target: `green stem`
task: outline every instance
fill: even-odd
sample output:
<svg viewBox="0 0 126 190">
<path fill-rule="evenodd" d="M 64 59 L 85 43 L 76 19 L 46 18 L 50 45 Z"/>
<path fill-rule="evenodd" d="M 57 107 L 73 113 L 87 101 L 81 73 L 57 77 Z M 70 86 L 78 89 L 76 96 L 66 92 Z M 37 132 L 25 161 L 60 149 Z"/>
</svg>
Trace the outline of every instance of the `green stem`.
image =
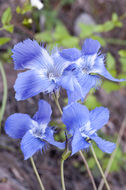
<svg viewBox="0 0 126 190">
<path fill-rule="evenodd" d="M 61 115 L 63 114 L 63 113 L 58 100 L 58 95 L 56 94 L 54 94 L 53 97 L 57 106 L 59 110 Z"/>
<path fill-rule="evenodd" d="M 111 190 L 110 189 L 109 185 L 106 179 L 100 164 L 95 153 L 93 146 L 91 146 L 92 153 L 96 162 L 97 165 L 102 176 L 104 180 L 104 182 L 106 186 L 107 190 Z"/>
<path fill-rule="evenodd" d="M 120 142 L 122 136 L 126 125 L 125 126 L 126 122 L 126 116 L 125 116 L 120 129 L 118 137 L 116 143 L 116 148 L 112 154 L 109 160 L 107 167 L 105 171 L 105 177 L 107 178 L 108 175 L 112 165 L 114 159 L 118 149 Z M 104 185 L 104 180 L 102 179 L 98 188 L 98 190 L 102 190 L 102 189 Z"/>
<path fill-rule="evenodd" d="M 94 190 L 97 190 L 97 188 L 92 174 L 89 167 L 87 162 L 85 158 L 83 153 L 81 152 L 83 151 L 79 151 L 79 153 L 86 167 L 87 171 L 92 183 L 93 187 Z"/>
<path fill-rule="evenodd" d="M 65 160 L 61 159 L 61 178 L 62 190 L 63 190 L 67 189 L 65 187 L 64 174 L 64 161 Z"/>
<path fill-rule="evenodd" d="M 0 68 L 3 82 L 3 86 L 4 90 L 3 95 L 2 104 L 0 112 L 0 132 L 1 130 L 1 124 L 5 110 L 6 106 L 7 98 L 7 93 L 8 89 L 7 84 L 6 74 L 4 70 L 4 68 L 1 62 L 0 63 Z"/>
<path fill-rule="evenodd" d="M 31 163 L 34 171 L 36 175 L 36 176 L 41 188 L 41 190 L 45 190 L 45 189 L 42 182 L 38 172 L 36 166 L 32 157 L 30 157 Z"/>
<path fill-rule="evenodd" d="M 64 160 L 62 157 L 61 162 L 61 178 L 62 190 L 65 190 L 65 186 L 64 173 Z M 57 106 L 59 110 L 61 115 L 63 114 L 61 113 L 63 113 L 59 103 L 57 94 L 54 94 L 53 97 Z"/>
</svg>

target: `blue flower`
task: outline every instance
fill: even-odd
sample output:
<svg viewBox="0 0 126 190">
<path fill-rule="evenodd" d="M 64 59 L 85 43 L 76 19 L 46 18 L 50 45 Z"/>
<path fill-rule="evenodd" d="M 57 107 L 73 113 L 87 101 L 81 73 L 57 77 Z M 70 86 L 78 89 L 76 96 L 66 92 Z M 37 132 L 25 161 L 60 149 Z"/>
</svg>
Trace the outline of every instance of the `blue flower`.
<svg viewBox="0 0 126 190">
<path fill-rule="evenodd" d="M 100 55 L 99 50 L 101 46 L 99 42 L 96 40 L 90 39 L 86 39 L 82 47 L 82 49 L 81 51 L 75 48 L 67 49 L 62 50 L 59 54 L 60 54 L 60 56 L 67 60 L 72 62 L 76 64 L 79 68 L 81 68 L 84 74 L 89 75 L 90 75 L 90 79 L 92 76 L 92 81 L 94 76 L 89 74 L 97 74 L 102 76 L 109 80 L 116 82 L 121 82 L 126 80 L 124 79 L 120 79 L 120 80 L 113 77 L 111 75 L 107 70 L 105 67 L 104 62 L 104 55 Z M 95 81 L 95 78 L 94 79 Z"/>
<path fill-rule="evenodd" d="M 81 99 L 83 101 L 85 97 L 89 92 L 91 88 L 95 87 L 96 89 L 101 83 L 101 81 L 99 76 L 95 76 L 84 74 L 80 68 L 76 65 L 75 64 L 71 64 L 71 65 L 67 67 L 64 71 L 62 76 L 61 79 L 60 83 L 62 87 L 66 89 L 68 97 L 68 104 L 69 104 L 76 101 Z"/>
<path fill-rule="evenodd" d="M 17 70 L 24 70 L 28 69 L 28 71 L 23 72 L 19 74 L 14 86 L 15 92 L 16 90 L 16 94 L 15 96 L 17 100 L 24 100 L 28 98 L 36 95 L 40 93 L 41 92 L 46 93 L 50 93 L 59 89 L 60 85 L 60 77 L 61 77 L 64 70 L 66 68 L 72 63 L 70 62 L 65 60 L 56 53 L 56 52 L 51 54 L 51 57 L 48 53 L 46 49 L 42 46 L 41 46 L 34 40 L 32 40 L 28 39 L 15 45 L 12 51 L 13 53 L 12 57 L 14 62 L 14 68 Z"/>
<path fill-rule="evenodd" d="M 104 152 L 108 153 L 112 153 L 112 152 L 115 148 L 115 144 L 111 142 L 107 141 L 104 140 L 97 135 L 97 131 L 107 123 L 109 118 L 109 112 L 107 108 L 102 107 L 96 108 L 93 110 L 89 112 L 89 110 L 84 106 L 78 103 L 72 103 L 64 108 L 63 111 L 63 115 L 62 120 L 65 125 L 66 125 L 68 133 L 71 136 L 69 140 L 72 152 L 72 155 L 81 150 L 89 148 L 90 144 L 91 146 L 91 141 L 94 140 L 99 148 Z"/>
<path fill-rule="evenodd" d="M 60 142 L 55 141 L 53 136 L 54 134 L 54 130 L 50 127 L 48 125 L 52 111 L 50 106 L 46 101 L 42 100 L 40 100 L 38 106 L 39 104 L 39 108 L 35 115 L 34 115 L 32 119 L 31 119 L 29 115 L 20 113 L 16 113 L 8 117 L 5 124 L 5 132 L 11 137 L 15 139 L 19 139 L 18 138 L 22 139 L 21 142 L 21 149 L 24 155 L 25 160 L 29 158 L 38 151 L 41 150 L 45 150 L 48 144 L 54 145 L 55 146 L 61 149 L 63 149 L 65 148 L 65 144 Z"/>
</svg>

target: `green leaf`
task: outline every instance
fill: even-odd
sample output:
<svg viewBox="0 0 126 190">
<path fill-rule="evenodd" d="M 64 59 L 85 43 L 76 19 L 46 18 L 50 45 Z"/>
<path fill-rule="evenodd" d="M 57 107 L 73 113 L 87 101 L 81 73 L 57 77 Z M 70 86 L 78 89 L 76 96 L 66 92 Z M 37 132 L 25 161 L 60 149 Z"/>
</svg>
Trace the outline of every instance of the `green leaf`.
<svg viewBox="0 0 126 190">
<path fill-rule="evenodd" d="M 124 73 L 122 74 L 121 75 L 120 73 L 119 78 L 126 79 L 126 74 Z M 120 83 L 120 87 L 126 87 L 126 81 Z"/>
<path fill-rule="evenodd" d="M 104 23 L 103 26 L 103 31 L 101 32 L 106 32 L 110 31 L 114 29 L 114 25 L 113 22 L 109 21 L 108 21 Z"/>
<path fill-rule="evenodd" d="M 4 25 L 3 28 L 7 31 L 11 33 L 13 33 L 14 27 L 11 23 L 10 25 Z"/>
<path fill-rule="evenodd" d="M 59 133 L 55 134 L 55 140 L 58 141 L 65 141 L 66 139 L 65 135 L 64 130 L 61 130 Z"/>
<path fill-rule="evenodd" d="M 53 30 L 51 29 L 53 28 L 59 24 L 62 24 L 60 20 L 56 17 L 58 17 L 58 12 L 55 10 L 47 10 L 43 9 L 42 11 L 44 16 L 45 16 L 46 20 L 45 24 L 45 28 L 49 30 Z"/>
<path fill-rule="evenodd" d="M 32 10 L 32 8 L 31 3 L 30 5 L 28 1 L 26 1 L 23 6 L 22 8 L 19 6 L 16 7 L 16 10 L 17 14 L 22 14 L 22 15 Z"/>
<path fill-rule="evenodd" d="M 93 34 L 93 33 L 95 30 L 95 25 L 88 25 L 80 23 L 80 28 L 81 30 L 80 34 L 80 38 L 83 38 L 81 39 L 88 37 Z"/>
<path fill-rule="evenodd" d="M 103 158 L 105 154 L 96 146 L 95 147 L 95 151 L 98 159 L 103 159 Z"/>
<path fill-rule="evenodd" d="M 104 31 L 104 24 L 97 24 L 99 25 L 95 25 L 95 27 L 94 31 L 98 33 L 100 33 Z"/>
<path fill-rule="evenodd" d="M 126 50 L 122 49 L 123 50 L 119 50 L 118 53 L 121 57 L 126 57 Z"/>
<path fill-rule="evenodd" d="M 20 14 L 21 13 L 21 9 L 20 6 L 17 6 L 16 9 L 17 14 Z"/>
<path fill-rule="evenodd" d="M 102 86 L 103 89 L 108 93 L 113 92 L 111 91 L 116 91 L 120 89 L 120 87 L 118 83 L 116 83 L 108 81 L 104 81 L 103 85 Z"/>
<path fill-rule="evenodd" d="M 115 22 L 115 27 L 117 27 L 121 28 L 123 25 L 123 23 L 119 21 Z"/>
<path fill-rule="evenodd" d="M 1 46 L 5 44 L 11 40 L 11 38 L 7 37 L 0 37 L 0 46 Z"/>
<path fill-rule="evenodd" d="M 113 13 L 112 20 L 106 21 L 105 23 L 101 24 L 89 25 L 80 23 L 80 30 L 81 28 L 80 38 L 84 38 L 89 37 L 95 33 L 99 33 L 111 31 L 112 30 L 116 27 L 122 27 L 122 21 L 121 23 L 118 19 L 118 15 L 114 14 Z"/>
<path fill-rule="evenodd" d="M 114 22 L 118 21 L 118 17 L 119 18 L 117 14 L 115 13 L 113 13 L 112 16 L 112 21 Z"/>
<path fill-rule="evenodd" d="M 44 32 L 35 34 L 35 39 L 40 42 L 43 42 L 41 41 L 46 42 L 48 43 L 53 42 L 53 40 L 52 35 L 50 31 L 46 31 Z"/>
<path fill-rule="evenodd" d="M 22 10 L 21 9 L 21 14 L 24 14 L 32 10 L 32 6 L 29 4 L 24 4 L 24 6 Z"/>
<path fill-rule="evenodd" d="M 30 18 L 25 18 L 22 22 L 22 24 L 27 26 L 28 25 L 32 24 L 32 19 Z"/>
<path fill-rule="evenodd" d="M 120 160 L 122 157 L 122 152 L 120 148 L 119 147 L 116 151 L 116 154 L 115 159 Z"/>
<path fill-rule="evenodd" d="M 88 165 L 90 169 L 93 169 L 95 167 L 96 163 L 94 159 L 95 158 L 89 158 L 88 161 Z"/>
<path fill-rule="evenodd" d="M 67 37 L 62 40 L 60 45 L 62 45 L 64 47 L 69 48 L 78 47 L 79 41 L 79 39 L 78 38 L 73 36 L 68 36 L 70 37 Z"/>
<path fill-rule="evenodd" d="M 120 166 L 124 164 L 121 159 L 122 159 L 123 155 L 121 149 L 118 148 L 117 152 L 116 153 L 115 157 L 112 163 L 110 170 L 110 172 L 118 172 L 120 170 Z M 106 158 L 102 159 L 102 165 L 103 169 L 106 169 L 107 166 L 109 161 L 109 158 Z"/>
<path fill-rule="evenodd" d="M 103 24 L 101 24 L 95 25 L 94 30 L 94 32 L 100 33 L 103 32 L 107 32 L 113 29 L 114 27 L 114 25 L 112 21 L 107 21 Z"/>
<path fill-rule="evenodd" d="M 113 13 L 112 16 L 112 21 L 116 27 L 122 27 L 123 25 L 121 21 L 119 19 L 118 15 L 115 13 Z"/>
<path fill-rule="evenodd" d="M 114 160 L 111 167 L 110 172 L 116 172 L 120 170 L 120 166 L 118 162 L 118 160 L 114 159 Z"/>
<path fill-rule="evenodd" d="M 99 103 L 94 95 L 90 95 L 87 97 L 87 101 L 86 99 L 85 104 L 88 108 L 88 109 L 92 110 L 90 109 L 95 109 L 96 107 L 101 106 L 100 101 Z"/>
<path fill-rule="evenodd" d="M 126 72 L 126 57 L 122 57 L 121 59 L 120 57 L 120 61 L 122 68 L 122 72 Z"/>
<path fill-rule="evenodd" d="M 3 52 L 1 55 L 1 60 L 4 62 L 11 64 L 12 62 L 12 60 L 10 58 L 12 54 L 11 48 L 8 48 L 7 51 Z"/>
<path fill-rule="evenodd" d="M 4 12 L 2 15 L 1 21 L 3 25 L 8 25 L 10 22 L 12 18 L 12 14 L 11 9 L 9 6 Z"/>
<path fill-rule="evenodd" d="M 115 59 L 109 51 L 107 54 L 107 59 L 106 57 L 107 63 L 106 61 L 107 67 L 107 68 L 110 72 L 110 70 L 115 70 L 116 68 L 114 67 L 116 67 L 115 63 Z"/>
<path fill-rule="evenodd" d="M 60 40 L 64 39 L 64 38 L 69 36 L 69 33 L 64 25 L 57 25 L 54 33 L 53 34 L 53 38 L 54 36 L 55 40 Z"/>
</svg>

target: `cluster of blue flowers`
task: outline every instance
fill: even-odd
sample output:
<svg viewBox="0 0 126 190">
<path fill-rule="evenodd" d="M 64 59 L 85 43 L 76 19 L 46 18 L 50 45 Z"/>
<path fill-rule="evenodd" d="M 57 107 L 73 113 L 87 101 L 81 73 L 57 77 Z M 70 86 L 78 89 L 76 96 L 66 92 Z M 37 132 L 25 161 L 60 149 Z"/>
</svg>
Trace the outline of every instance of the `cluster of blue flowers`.
<svg viewBox="0 0 126 190">
<path fill-rule="evenodd" d="M 60 89 L 63 88 L 67 91 L 68 97 L 68 105 L 63 110 L 62 120 L 66 127 L 66 131 L 68 135 L 68 146 L 72 155 L 81 150 L 89 148 L 92 140 L 96 142 L 97 145 L 103 152 L 110 153 L 115 149 L 115 144 L 104 140 L 97 135 L 97 131 L 107 123 L 109 118 L 109 112 L 107 108 L 101 107 L 96 108 L 90 112 L 84 105 L 82 105 L 76 102 L 81 99 L 83 102 L 91 88 L 99 86 L 101 82 L 102 77 L 115 82 L 120 82 L 125 80 L 123 79 L 119 80 L 112 77 L 105 67 L 104 62 L 104 55 L 100 54 L 100 44 L 98 41 L 90 39 L 86 39 L 81 51 L 75 48 L 65 49 L 60 51 L 56 49 L 52 51 L 51 56 L 43 46 L 41 46 L 34 40 L 28 39 L 15 45 L 12 51 L 13 53 L 12 57 L 14 62 L 14 68 L 17 70 L 28 70 L 19 74 L 15 83 L 14 88 L 16 93 L 15 97 L 18 101 L 27 99 L 40 93 L 60 93 Z M 59 142 L 55 141 L 54 136 L 55 131 L 52 127 L 48 126 L 52 112 L 51 107 L 46 101 L 40 100 L 38 104 L 38 110 L 32 118 L 26 114 L 16 113 L 8 117 L 5 124 L 5 131 L 10 137 L 23 139 L 21 141 L 21 149 L 24 154 L 24 158 L 26 159 L 30 158 L 33 154 L 39 150 L 45 150 L 49 143 L 61 149 L 65 149 L 65 142 Z"/>
</svg>

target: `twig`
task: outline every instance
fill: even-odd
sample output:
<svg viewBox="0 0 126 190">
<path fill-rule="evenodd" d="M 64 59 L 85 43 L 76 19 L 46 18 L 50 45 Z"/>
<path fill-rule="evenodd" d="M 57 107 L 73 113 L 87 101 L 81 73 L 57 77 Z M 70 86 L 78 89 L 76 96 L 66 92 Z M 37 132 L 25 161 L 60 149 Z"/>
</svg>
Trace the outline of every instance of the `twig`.
<svg viewBox="0 0 126 190">
<path fill-rule="evenodd" d="M 87 171 L 92 183 L 94 190 L 97 190 L 97 188 L 92 174 L 89 167 L 87 162 L 85 158 L 83 153 L 81 152 L 83 151 L 79 151 L 79 153 L 86 167 Z"/>
</svg>

